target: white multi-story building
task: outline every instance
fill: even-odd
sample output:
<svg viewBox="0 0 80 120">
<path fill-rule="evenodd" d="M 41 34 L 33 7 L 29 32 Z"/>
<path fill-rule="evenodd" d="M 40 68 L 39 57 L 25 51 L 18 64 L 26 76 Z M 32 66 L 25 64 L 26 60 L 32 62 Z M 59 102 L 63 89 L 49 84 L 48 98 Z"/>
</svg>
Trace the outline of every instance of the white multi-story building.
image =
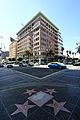
<svg viewBox="0 0 80 120">
<path fill-rule="evenodd" d="M 54 56 L 63 54 L 61 52 L 61 47 L 63 46 L 63 42 L 61 36 L 61 35 L 58 28 L 45 16 L 40 12 L 30 20 L 17 34 L 17 56 L 20 57 L 22 56 L 23 57 L 25 50 L 28 49 L 32 51 L 33 55 L 33 57 L 37 57 L 36 58 L 39 62 L 40 64 L 42 60 L 45 59 L 45 54 L 48 49 L 51 49 L 53 51 L 54 55 Z"/>
</svg>

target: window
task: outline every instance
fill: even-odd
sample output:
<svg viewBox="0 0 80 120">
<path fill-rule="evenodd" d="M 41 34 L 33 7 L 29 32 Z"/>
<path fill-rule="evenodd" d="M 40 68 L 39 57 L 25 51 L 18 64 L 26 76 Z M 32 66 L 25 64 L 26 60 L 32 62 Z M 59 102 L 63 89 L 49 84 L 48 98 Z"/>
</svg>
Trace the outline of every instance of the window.
<svg viewBox="0 0 80 120">
<path fill-rule="evenodd" d="M 40 34 L 38 33 L 40 32 L 36 33 L 36 36 Z"/>
<path fill-rule="evenodd" d="M 46 44 L 42 42 L 41 41 L 41 45 L 46 46 Z"/>
<path fill-rule="evenodd" d="M 38 42 L 33 45 L 35 46 L 39 45 L 39 42 Z"/>
<path fill-rule="evenodd" d="M 42 37 L 41 36 L 41 40 L 46 41 L 46 39 Z"/>
<path fill-rule="evenodd" d="M 39 40 L 39 36 L 38 38 L 34 39 L 34 41 L 38 41 Z"/>
<path fill-rule="evenodd" d="M 42 33 L 41 34 L 41 35 L 46 37 L 46 34 Z"/>
</svg>

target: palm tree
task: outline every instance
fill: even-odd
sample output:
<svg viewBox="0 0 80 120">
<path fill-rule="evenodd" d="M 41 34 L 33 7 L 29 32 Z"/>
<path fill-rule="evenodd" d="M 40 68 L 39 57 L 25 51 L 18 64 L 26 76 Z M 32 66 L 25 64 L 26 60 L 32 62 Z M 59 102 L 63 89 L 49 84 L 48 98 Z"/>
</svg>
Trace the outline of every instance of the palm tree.
<svg viewBox="0 0 80 120">
<path fill-rule="evenodd" d="M 72 52 L 73 57 L 74 59 L 74 54 L 76 53 Z"/>
<path fill-rule="evenodd" d="M 80 46 L 78 46 L 78 49 L 77 51 L 80 55 Z"/>
<path fill-rule="evenodd" d="M 77 53 L 79 53 L 80 55 L 80 42 L 75 44 L 78 46 L 76 47 L 77 51 Z"/>
<path fill-rule="evenodd" d="M 62 54 L 63 54 L 64 48 L 65 47 L 61 47 Z"/>
<path fill-rule="evenodd" d="M 68 51 L 68 52 L 71 57 L 71 50 Z"/>
<path fill-rule="evenodd" d="M 67 58 L 69 55 L 68 56 L 69 51 L 67 49 L 66 54 L 67 52 Z"/>
<path fill-rule="evenodd" d="M 76 52 L 75 55 L 76 57 Z"/>
<path fill-rule="evenodd" d="M 69 60 L 69 51 L 68 50 L 66 51 L 67 55 L 67 63 Z"/>
</svg>

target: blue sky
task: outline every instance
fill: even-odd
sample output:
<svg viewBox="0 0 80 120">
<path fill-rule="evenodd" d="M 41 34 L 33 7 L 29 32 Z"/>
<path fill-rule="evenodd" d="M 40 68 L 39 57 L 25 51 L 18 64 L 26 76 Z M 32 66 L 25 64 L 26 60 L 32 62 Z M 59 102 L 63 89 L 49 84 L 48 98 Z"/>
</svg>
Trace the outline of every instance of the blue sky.
<svg viewBox="0 0 80 120">
<path fill-rule="evenodd" d="M 22 24 L 26 25 L 25 24 L 40 11 L 46 16 L 48 17 L 48 19 L 52 21 L 59 29 L 62 35 L 64 48 L 65 48 L 65 52 L 66 50 L 77 51 L 75 50 L 76 44 L 76 42 L 80 42 L 80 0 L 0 0 L 0 44 L 1 43 L 5 45 L 6 50 L 9 50 L 10 38 L 11 37 L 16 38 L 16 34 L 22 27 L 21 23 Z M 2 35 L 3 37 L 2 39 L 1 37 Z"/>
</svg>

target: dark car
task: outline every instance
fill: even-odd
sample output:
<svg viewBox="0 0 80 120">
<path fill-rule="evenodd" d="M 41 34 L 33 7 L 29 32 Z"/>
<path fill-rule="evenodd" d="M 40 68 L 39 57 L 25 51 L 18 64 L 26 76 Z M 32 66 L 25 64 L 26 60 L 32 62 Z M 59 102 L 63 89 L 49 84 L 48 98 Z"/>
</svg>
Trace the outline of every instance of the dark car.
<svg viewBox="0 0 80 120">
<path fill-rule="evenodd" d="M 54 69 L 66 69 L 66 65 L 62 63 L 56 62 L 52 62 L 48 64 L 48 67 Z"/>
<path fill-rule="evenodd" d="M 8 64 L 7 67 L 8 68 L 13 68 L 13 65 L 12 64 Z"/>
</svg>

